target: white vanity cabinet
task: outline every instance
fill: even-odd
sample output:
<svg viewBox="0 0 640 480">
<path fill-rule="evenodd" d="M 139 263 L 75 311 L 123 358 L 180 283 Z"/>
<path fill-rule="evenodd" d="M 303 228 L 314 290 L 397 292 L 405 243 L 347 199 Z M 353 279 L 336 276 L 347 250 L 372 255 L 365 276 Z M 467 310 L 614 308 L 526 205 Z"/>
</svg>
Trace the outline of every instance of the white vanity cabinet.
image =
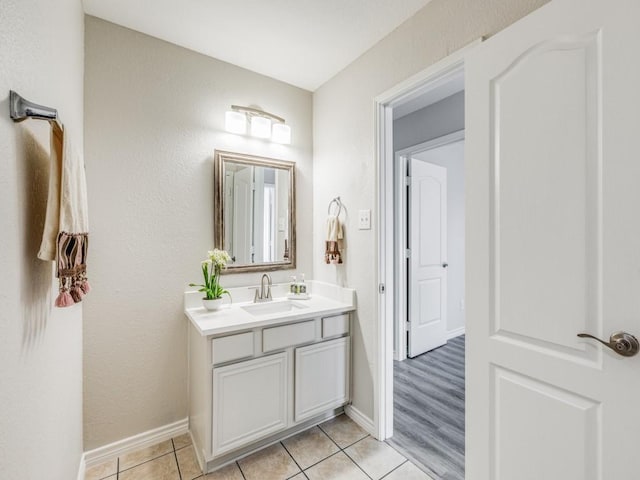
<svg viewBox="0 0 640 480">
<path fill-rule="evenodd" d="M 210 471 L 251 451 L 312 426 L 336 415 L 350 399 L 350 313 L 343 312 L 292 321 L 272 322 L 265 326 L 204 336 L 192 323 L 189 328 L 189 393 L 190 401 L 189 426 L 198 458 L 204 471 Z"/>
<path fill-rule="evenodd" d="M 289 390 L 288 371 L 289 356 L 286 351 L 213 369 L 212 401 L 213 405 L 213 456 L 231 451 L 282 430 L 287 427 Z"/>
<path fill-rule="evenodd" d="M 349 384 L 350 348 L 349 337 L 345 337 L 334 340 L 323 342 L 295 349 L 295 371 L 294 420 L 298 422 L 315 416 L 330 409 L 344 405 L 349 400 Z"/>
</svg>

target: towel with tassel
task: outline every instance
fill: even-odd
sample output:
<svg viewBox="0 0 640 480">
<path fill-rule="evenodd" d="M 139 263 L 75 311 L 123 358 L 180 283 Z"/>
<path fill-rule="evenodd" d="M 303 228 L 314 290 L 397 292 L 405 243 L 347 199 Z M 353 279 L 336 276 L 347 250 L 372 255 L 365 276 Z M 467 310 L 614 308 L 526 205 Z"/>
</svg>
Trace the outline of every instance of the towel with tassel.
<svg viewBox="0 0 640 480">
<path fill-rule="evenodd" d="M 59 127 L 57 123 L 51 122 L 51 162 L 48 201 L 42 241 L 37 257 L 43 260 L 56 262 L 56 274 L 59 280 L 59 294 L 55 302 L 56 307 L 67 307 L 79 302 L 90 290 L 86 272 L 86 263 L 88 247 L 88 214 L 84 163 L 74 148 L 69 138 L 65 138 L 64 130 Z"/>
<path fill-rule="evenodd" d="M 325 244 L 325 264 L 343 264 L 341 252 L 343 236 L 342 225 L 337 215 L 329 215 L 327 219 L 327 238 Z"/>
</svg>

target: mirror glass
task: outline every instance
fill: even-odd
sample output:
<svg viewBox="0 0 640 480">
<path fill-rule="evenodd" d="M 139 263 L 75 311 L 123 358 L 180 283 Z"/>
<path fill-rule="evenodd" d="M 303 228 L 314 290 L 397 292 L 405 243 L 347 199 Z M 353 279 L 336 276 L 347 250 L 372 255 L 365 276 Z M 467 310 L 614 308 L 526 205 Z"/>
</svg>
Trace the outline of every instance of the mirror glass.
<svg viewBox="0 0 640 480">
<path fill-rule="evenodd" d="M 217 151 L 214 158 L 214 173 L 215 193 L 214 197 L 215 233 L 215 246 L 228 251 L 232 261 L 226 269 L 232 272 L 264 271 L 295 268 L 295 195 L 294 186 L 295 164 L 291 162 L 235 153 Z"/>
</svg>

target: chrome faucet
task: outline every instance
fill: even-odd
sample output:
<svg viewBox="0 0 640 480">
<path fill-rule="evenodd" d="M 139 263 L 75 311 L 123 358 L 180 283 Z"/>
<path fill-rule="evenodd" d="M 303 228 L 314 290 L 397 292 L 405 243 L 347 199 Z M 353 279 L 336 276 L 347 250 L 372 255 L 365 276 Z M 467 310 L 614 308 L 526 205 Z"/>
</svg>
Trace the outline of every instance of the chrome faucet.
<svg viewBox="0 0 640 480">
<path fill-rule="evenodd" d="M 254 303 L 264 302 L 272 300 L 272 296 L 271 292 L 272 282 L 271 277 L 266 273 L 262 276 L 261 280 L 260 293 L 259 293 L 257 287 L 255 292 Z M 267 284 L 265 285 L 265 279 L 267 280 Z M 265 287 L 266 285 L 266 293 L 265 291 Z"/>
</svg>

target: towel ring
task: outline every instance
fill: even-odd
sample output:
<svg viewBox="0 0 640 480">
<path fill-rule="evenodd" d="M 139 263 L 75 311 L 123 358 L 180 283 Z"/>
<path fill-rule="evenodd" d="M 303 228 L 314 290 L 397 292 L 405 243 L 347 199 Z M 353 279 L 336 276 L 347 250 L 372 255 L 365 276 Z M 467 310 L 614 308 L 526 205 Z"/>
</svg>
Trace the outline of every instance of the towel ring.
<svg viewBox="0 0 640 480">
<path fill-rule="evenodd" d="M 331 215 L 331 209 L 334 204 L 336 204 L 338 208 L 338 212 L 334 215 L 337 217 L 340 215 L 342 208 L 342 203 L 340 199 L 340 197 L 335 197 L 335 198 L 331 200 L 328 206 L 328 214 Z"/>
</svg>

